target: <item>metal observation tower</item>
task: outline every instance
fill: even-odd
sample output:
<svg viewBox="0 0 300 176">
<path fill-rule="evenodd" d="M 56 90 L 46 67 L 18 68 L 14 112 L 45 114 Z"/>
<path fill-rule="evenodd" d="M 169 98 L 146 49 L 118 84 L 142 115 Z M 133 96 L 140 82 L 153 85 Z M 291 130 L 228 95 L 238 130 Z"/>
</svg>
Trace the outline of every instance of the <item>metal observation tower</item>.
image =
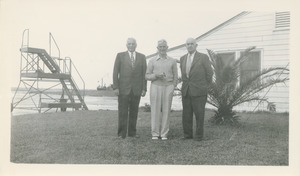
<svg viewBox="0 0 300 176">
<path fill-rule="evenodd" d="M 49 55 L 45 49 L 29 47 L 29 29 L 24 29 L 22 37 L 22 44 L 20 50 L 21 54 L 20 73 L 20 80 L 12 100 L 11 107 L 11 111 L 18 109 L 37 110 L 39 113 L 48 111 L 53 108 L 59 109 L 65 112 L 67 108 L 71 108 L 73 110 L 80 110 L 78 109 L 88 110 L 88 108 L 84 101 L 85 87 L 84 81 L 72 61 L 70 57 L 60 58 L 60 50 L 52 34 L 49 32 Z M 51 49 L 52 43 L 56 48 L 57 57 L 51 56 Z M 81 91 L 76 83 L 74 75 L 78 78 L 82 86 Z"/>
</svg>

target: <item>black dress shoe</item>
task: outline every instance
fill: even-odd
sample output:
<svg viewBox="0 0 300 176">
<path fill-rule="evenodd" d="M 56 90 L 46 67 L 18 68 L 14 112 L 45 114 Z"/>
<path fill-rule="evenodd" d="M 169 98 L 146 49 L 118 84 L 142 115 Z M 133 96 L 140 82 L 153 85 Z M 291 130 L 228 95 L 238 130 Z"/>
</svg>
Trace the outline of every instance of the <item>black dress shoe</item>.
<svg viewBox="0 0 300 176">
<path fill-rule="evenodd" d="M 191 137 L 183 137 L 179 139 L 183 140 L 189 140 L 193 138 Z"/>
<path fill-rule="evenodd" d="M 200 138 L 194 138 L 195 141 L 202 141 L 204 139 Z"/>
<path fill-rule="evenodd" d="M 136 138 L 140 138 L 140 136 L 139 135 L 135 135 L 133 136 L 127 136 L 129 137 Z"/>
</svg>

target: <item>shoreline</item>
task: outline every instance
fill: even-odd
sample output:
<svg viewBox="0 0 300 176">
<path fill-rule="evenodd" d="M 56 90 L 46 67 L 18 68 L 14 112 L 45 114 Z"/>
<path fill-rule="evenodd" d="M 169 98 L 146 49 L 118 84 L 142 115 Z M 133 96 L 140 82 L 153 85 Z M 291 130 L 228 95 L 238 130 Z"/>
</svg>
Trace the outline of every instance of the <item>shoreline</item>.
<svg viewBox="0 0 300 176">
<path fill-rule="evenodd" d="M 104 97 L 116 97 L 116 96 L 113 91 L 113 90 L 110 89 L 106 90 L 99 90 L 87 89 L 86 91 L 85 89 L 84 96 Z M 61 89 L 52 89 L 54 90 L 47 91 L 45 92 L 52 94 L 61 95 Z M 16 88 L 11 88 L 11 92 L 15 92 L 16 90 Z M 21 91 L 28 91 L 22 88 L 18 90 Z M 30 92 L 34 93 L 37 91 L 32 91 Z M 82 91 L 81 94 L 83 94 Z"/>
<path fill-rule="evenodd" d="M 53 114 L 68 113 L 72 113 L 76 114 L 78 113 L 82 113 L 87 112 L 85 113 L 98 112 L 118 112 L 118 110 L 104 109 L 99 109 L 97 110 L 82 110 L 61 112 L 61 111 L 54 112 L 38 113 L 36 112 L 23 114 L 19 114 L 13 115 L 11 112 L 11 117 L 18 116 L 27 116 L 36 115 L 49 114 L 49 115 Z M 242 118 L 244 118 L 240 115 L 248 116 L 246 115 L 272 115 L 279 116 L 277 115 L 289 116 L 289 113 L 283 112 L 272 113 L 267 111 L 248 112 L 244 112 L 240 111 L 241 112 L 237 112 L 237 116 L 238 115 Z M 144 106 L 140 106 L 139 109 L 139 113 L 151 113 L 149 108 L 148 110 L 148 108 Z M 205 107 L 205 111 L 210 113 L 214 113 L 215 111 L 214 109 L 206 108 Z M 174 110 L 172 109 L 171 111 L 172 113 L 177 112 L 182 112 L 182 110 Z"/>
</svg>

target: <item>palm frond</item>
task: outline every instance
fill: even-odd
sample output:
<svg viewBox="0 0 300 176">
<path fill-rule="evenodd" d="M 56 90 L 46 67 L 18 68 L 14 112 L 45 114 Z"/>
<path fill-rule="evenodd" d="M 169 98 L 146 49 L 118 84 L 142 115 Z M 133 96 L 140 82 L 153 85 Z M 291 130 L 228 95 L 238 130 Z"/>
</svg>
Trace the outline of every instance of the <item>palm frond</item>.
<svg viewBox="0 0 300 176">
<path fill-rule="evenodd" d="M 261 95 L 261 91 L 280 83 L 284 83 L 289 80 L 289 69 L 281 67 L 275 67 L 264 69 L 248 77 L 241 79 L 241 72 L 242 64 L 248 59 L 251 52 L 256 47 L 249 47 L 242 52 L 240 57 L 236 60 L 230 60 L 229 59 L 230 63 L 225 64 L 217 53 L 212 50 L 207 49 L 213 69 L 214 73 L 213 80 L 209 88 L 208 95 L 208 103 L 217 108 L 217 111 L 214 118 L 222 118 L 224 119 L 229 118 L 229 121 L 233 121 L 230 118 L 233 118 L 232 109 L 236 106 L 246 102 L 261 101 L 267 101 L 266 97 Z M 238 80 L 243 81 L 238 85 Z M 216 121 L 220 122 L 223 120 L 218 120 Z"/>
</svg>

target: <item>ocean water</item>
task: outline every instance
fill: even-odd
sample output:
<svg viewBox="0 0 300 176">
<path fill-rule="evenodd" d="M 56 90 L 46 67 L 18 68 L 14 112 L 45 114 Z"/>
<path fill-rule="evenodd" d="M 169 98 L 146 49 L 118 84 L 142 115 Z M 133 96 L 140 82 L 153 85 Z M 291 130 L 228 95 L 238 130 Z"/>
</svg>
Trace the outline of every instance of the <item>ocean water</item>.
<svg viewBox="0 0 300 176">
<path fill-rule="evenodd" d="M 89 110 L 117 110 L 118 108 L 118 98 L 116 97 L 109 97 L 85 96 L 84 98 L 85 102 L 88 107 Z M 34 107 L 30 110 L 26 109 L 21 109 L 17 108 L 13 110 L 12 115 L 18 115 L 27 114 L 38 113 L 37 108 L 34 108 L 35 106 L 33 102 L 38 102 L 38 101 L 40 97 L 37 95 L 22 101 L 18 106 L 19 107 Z M 179 96 L 175 96 L 174 95 L 171 109 L 176 110 L 181 110 L 182 108 L 181 100 Z M 146 104 L 150 104 L 149 95 L 148 93 L 146 96 L 141 98 L 140 105 L 140 107 L 145 105 Z M 51 97 L 55 98 L 59 98 L 60 96 L 61 95 L 57 95 L 49 94 L 49 98 L 48 96 L 42 96 L 43 102 L 51 101 Z M 26 92 L 24 91 L 19 91 L 15 98 L 15 103 L 17 101 L 16 100 L 20 100 L 24 96 Z M 54 108 L 46 112 L 53 112 L 60 111 L 60 109 Z M 11 97 L 13 97 L 15 92 L 13 90 L 12 93 Z M 72 111 L 72 109 L 68 107 L 67 111 Z M 43 107 L 42 112 L 43 112 L 48 109 L 44 108 Z"/>
</svg>

